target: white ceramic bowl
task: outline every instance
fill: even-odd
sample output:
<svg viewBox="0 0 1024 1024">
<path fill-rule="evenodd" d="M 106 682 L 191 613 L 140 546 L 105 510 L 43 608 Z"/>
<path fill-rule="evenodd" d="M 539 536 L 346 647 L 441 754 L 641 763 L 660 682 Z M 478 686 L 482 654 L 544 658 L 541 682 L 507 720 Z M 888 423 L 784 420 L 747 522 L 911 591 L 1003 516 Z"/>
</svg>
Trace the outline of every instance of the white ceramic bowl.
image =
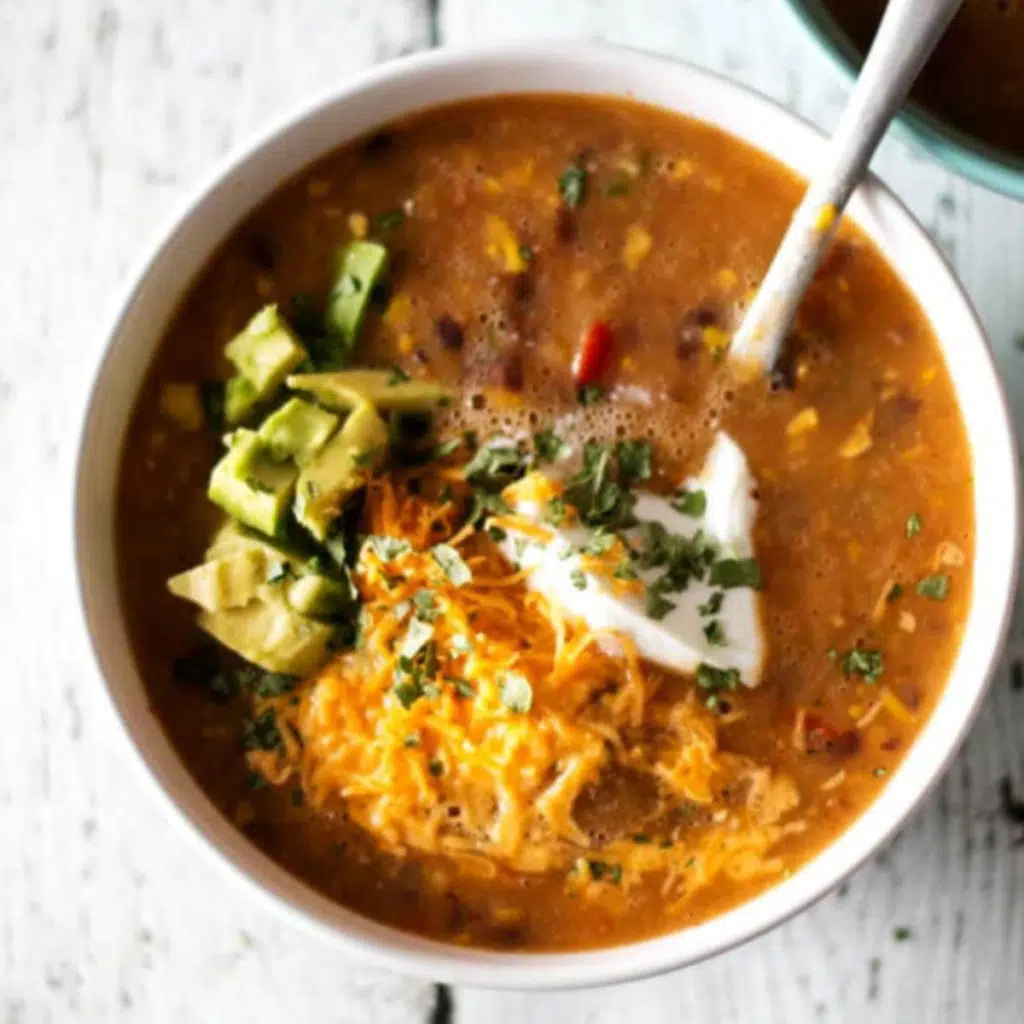
<svg viewBox="0 0 1024 1024">
<path fill-rule="evenodd" d="M 81 598 L 101 676 L 135 754 L 134 759 L 174 818 L 183 823 L 220 865 L 287 916 L 351 955 L 409 974 L 471 985 L 526 988 L 596 985 L 641 977 L 699 961 L 765 931 L 824 895 L 894 833 L 948 766 L 974 717 L 1004 639 L 1017 564 L 1018 467 L 1005 399 L 977 319 L 950 269 L 905 208 L 874 178 L 861 187 L 850 204 L 850 215 L 877 243 L 917 297 L 941 342 L 966 422 L 974 462 L 976 534 L 974 598 L 962 646 L 943 696 L 919 738 L 877 801 L 830 847 L 768 892 L 702 925 L 624 947 L 583 953 L 515 954 L 466 949 L 418 938 L 380 925 L 329 901 L 266 857 L 217 811 L 189 774 L 152 713 L 131 653 L 119 604 L 115 574 L 114 499 L 119 456 L 134 397 L 171 313 L 209 256 L 238 222 L 284 181 L 334 147 L 410 111 L 471 97 L 528 91 L 609 94 L 641 100 L 712 122 L 806 176 L 822 152 L 823 137 L 792 115 L 750 91 L 693 67 L 634 51 L 591 45 L 544 44 L 461 52 L 437 52 L 405 59 L 353 78 L 278 125 L 228 161 L 188 199 L 131 280 L 109 325 L 106 352 L 95 382 L 82 434 L 75 497 L 75 536 Z"/>
</svg>

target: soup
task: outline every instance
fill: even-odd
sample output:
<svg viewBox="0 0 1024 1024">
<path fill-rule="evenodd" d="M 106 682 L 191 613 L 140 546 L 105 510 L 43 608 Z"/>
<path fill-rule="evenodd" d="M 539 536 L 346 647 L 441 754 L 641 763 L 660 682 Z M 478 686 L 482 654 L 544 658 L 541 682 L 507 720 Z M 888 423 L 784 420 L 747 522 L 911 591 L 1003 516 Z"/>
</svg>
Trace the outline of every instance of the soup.
<svg viewBox="0 0 1024 1024">
<path fill-rule="evenodd" d="M 912 96 L 938 117 L 987 144 L 1024 157 L 1024 45 L 1024 4 L 1017 0 L 966 0 L 924 69 L 914 89 Z M 825 0 L 825 6 L 861 53 L 868 50 L 885 8 L 885 0 Z"/>
<path fill-rule="evenodd" d="M 562 950 L 622 943 L 696 923 L 748 899 L 794 870 L 838 836 L 884 787 L 936 703 L 955 655 L 971 597 L 972 470 L 959 412 L 936 339 L 913 299 L 865 236 L 845 223 L 801 310 L 783 357 L 771 376 L 752 378 L 729 361 L 729 338 L 797 203 L 802 184 L 765 156 L 706 125 L 625 101 L 551 96 L 497 98 L 426 112 L 338 150 L 280 189 L 235 231 L 194 283 L 166 332 L 139 398 L 123 452 L 117 528 L 123 611 L 153 707 L 190 770 L 224 814 L 271 857 L 336 901 L 385 923 L 448 941 L 503 949 Z"/>
</svg>

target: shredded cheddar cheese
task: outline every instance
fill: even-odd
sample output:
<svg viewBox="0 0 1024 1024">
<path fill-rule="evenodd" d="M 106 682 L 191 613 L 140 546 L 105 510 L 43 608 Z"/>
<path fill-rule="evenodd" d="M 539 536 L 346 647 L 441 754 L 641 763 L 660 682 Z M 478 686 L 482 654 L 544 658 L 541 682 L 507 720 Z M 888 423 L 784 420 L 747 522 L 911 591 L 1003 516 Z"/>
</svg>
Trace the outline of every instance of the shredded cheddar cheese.
<svg viewBox="0 0 1024 1024">
<path fill-rule="evenodd" d="M 360 642 L 286 696 L 256 699 L 257 711 L 273 708 L 283 737 L 281 749 L 248 753 L 250 767 L 273 785 L 298 780 L 313 808 L 341 808 L 393 856 L 415 851 L 442 856 L 459 873 L 564 871 L 567 885 L 588 898 L 614 901 L 646 876 L 660 876 L 670 898 L 680 901 L 721 874 L 740 880 L 779 871 L 782 863 L 768 853 L 799 822 L 782 823 L 799 804 L 792 780 L 719 747 L 717 720 L 693 691 L 664 698 L 665 679 L 640 661 L 628 636 L 589 629 L 533 591 L 483 530 L 458 526 L 457 501 L 431 493 L 432 483 L 451 491 L 457 475 L 437 466 L 376 478 L 367 489 L 366 533 L 401 540 L 388 560 L 374 544 L 363 545 L 353 574 L 363 602 Z M 648 780 L 658 799 L 651 816 L 660 823 L 682 806 L 693 808 L 694 823 L 666 842 L 640 842 L 625 838 L 597 839 L 577 822 L 576 806 L 583 793 L 599 793 L 605 775 L 623 770 Z M 437 669 L 428 679 L 411 685 L 403 652 L 421 650 L 426 636 Z M 441 542 L 457 552 L 471 575 L 452 581 L 430 549 Z M 588 560 L 588 571 L 612 567 L 624 553 L 618 540 L 611 550 Z M 513 486 L 540 499 L 547 486 L 533 474 Z M 588 865 L 594 855 L 615 866 L 615 887 Z M 505 515 L 489 522 L 527 534 L 526 525 Z M 548 528 L 531 525 L 541 543 L 551 540 Z M 417 606 L 426 603 L 430 614 L 418 619 Z M 723 791 L 742 798 L 722 804 Z"/>
</svg>

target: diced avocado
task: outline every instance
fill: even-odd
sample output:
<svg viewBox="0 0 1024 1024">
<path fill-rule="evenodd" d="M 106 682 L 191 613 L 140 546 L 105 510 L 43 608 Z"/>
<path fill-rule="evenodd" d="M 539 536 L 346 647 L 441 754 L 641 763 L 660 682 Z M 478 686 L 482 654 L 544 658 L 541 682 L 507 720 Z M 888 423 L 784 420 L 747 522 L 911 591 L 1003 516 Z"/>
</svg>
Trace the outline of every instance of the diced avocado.
<svg viewBox="0 0 1024 1024">
<path fill-rule="evenodd" d="M 315 671 L 330 657 L 330 642 L 333 631 L 331 626 L 302 616 L 283 601 L 252 601 L 243 607 L 213 612 L 201 611 L 198 621 L 202 629 L 245 659 L 269 671 L 298 676 L 307 676 Z"/>
<path fill-rule="evenodd" d="M 289 373 L 308 358 L 308 353 L 285 320 L 280 316 L 276 303 L 267 306 L 254 316 L 245 329 L 226 346 L 225 355 L 238 371 L 237 375 L 228 382 L 225 395 L 225 416 L 228 424 L 236 424 L 244 420 L 258 403 L 271 399 Z"/>
<path fill-rule="evenodd" d="M 300 473 L 296 490 L 295 513 L 298 520 L 317 540 L 324 541 L 332 524 L 341 511 L 346 499 L 365 482 L 367 473 L 385 454 L 389 436 L 387 426 L 371 405 L 365 404 L 357 407 L 347 418 L 342 428 Z"/>
<path fill-rule="evenodd" d="M 177 575 L 168 580 L 168 588 L 172 594 L 195 603 L 205 610 L 212 612 L 244 606 L 257 597 L 261 587 L 266 584 L 268 573 L 266 553 L 254 548 L 240 550 L 206 562 L 192 569 Z"/>
<path fill-rule="evenodd" d="M 258 431 L 260 438 L 267 446 L 274 458 L 280 461 L 292 459 L 300 466 L 306 464 L 323 446 L 334 432 L 339 422 L 338 417 L 298 398 L 292 398 L 263 422 Z"/>
<path fill-rule="evenodd" d="M 337 275 L 329 296 L 326 309 L 326 324 L 329 334 L 338 341 L 338 361 L 342 366 L 351 355 L 374 288 L 386 271 L 389 257 L 386 247 L 374 241 L 357 240 L 348 244 L 341 253 Z"/>
<path fill-rule="evenodd" d="M 292 497 L 298 472 L 292 464 L 276 462 L 255 432 L 241 429 L 231 435 L 229 450 L 213 469 L 208 486 L 208 498 L 240 522 L 269 535 L 273 535 L 282 524 Z"/>
<path fill-rule="evenodd" d="M 404 413 L 427 412 L 440 404 L 452 394 L 451 390 L 436 380 L 410 380 L 396 379 L 395 371 L 363 369 L 326 373 L 291 375 L 286 381 L 289 388 L 310 393 L 327 407 L 339 410 L 351 409 L 365 402 L 387 411 L 396 411 Z"/>
<path fill-rule="evenodd" d="M 355 600 L 355 594 L 349 584 L 318 575 L 308 575 L 295 580 L 288 588 L 288 602 L 294 609 L 302 614 L 315 618 L 336 618 L 352 608 Z"/>
</svg>

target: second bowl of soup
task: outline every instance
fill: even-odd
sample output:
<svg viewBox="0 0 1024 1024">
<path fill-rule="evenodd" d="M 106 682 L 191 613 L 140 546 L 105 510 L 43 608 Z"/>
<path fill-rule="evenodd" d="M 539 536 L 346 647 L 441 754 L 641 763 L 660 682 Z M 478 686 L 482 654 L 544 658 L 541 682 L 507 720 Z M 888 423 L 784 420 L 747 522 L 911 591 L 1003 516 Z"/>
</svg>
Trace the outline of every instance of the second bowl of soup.
<svg viewBox="0 0 1024 1024">
<path fill-rule="evenodd" d="M 562 54 L 421 59 L 314 110 L 237 165 L 250 194 L 208 193 L 143 276 L 103 368 L 83 451 L 79 536 L 87 612 L 113 693 L 151 768 L 218 846 L 303 912 L 392 966 L 479 982 L 548 984 L 610 980 L 694 959 L 771 923 L 834 882 L 900 821 L 949 757 L 979 697 L 1002 630 L 1012 574 L 991 544 L 1014 545 L 1012 449 L 997 385 L 971 312 L 928 243 L 879 185 L 841 229 L 772 375 L 754 380 L 733 370 L 728 343 L 800 196 L 801 179 L 752 144 L 766 116 L 812 153 L 817 138 L 764 102 L 690 69 L 598 49 L 578 65 Z M 674 81 L 693 105 L 669 111 L 653 82 Z M 914 267 L 917 295 L 885 256 Z M 100 507 L 107 509 L 108 546 L 94 543 Z M 1005 510 L 978 532 L 996 489 Z M 532 67 L 535 92 L 511 87 Z M 626 968 L 606 950 L 630 943 Z M 619 88 L 590 76 L 601 62 Z M 977 431 L 997 440 L 979 457 Z M 116 566 L 116 589 L 95 574 Z"/>
<path fill-rule="evenodd" d="M 953 170 L 985 186 L 1017 198 L 1024 198 L 1024 29 L 1024 5 L 1017 0 L 966 0 L 924 69 L 899 120 L 916 141 Z M 809 35 L 848 79 L 854 77 L 871 43 L 885 7 L 885 0 L 784 0 Z"/>
</svg>

